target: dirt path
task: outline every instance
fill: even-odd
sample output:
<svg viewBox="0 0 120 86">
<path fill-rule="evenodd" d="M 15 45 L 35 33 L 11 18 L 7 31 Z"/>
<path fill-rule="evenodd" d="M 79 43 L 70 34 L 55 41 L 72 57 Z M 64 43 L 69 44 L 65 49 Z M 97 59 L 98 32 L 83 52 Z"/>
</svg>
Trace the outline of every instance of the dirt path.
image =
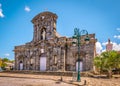
<svg viewBox="0 0 120 86">
<path fill-rule="evenodd" d="M 0 86 L 78 86 L 78 85 L 82 86 L 84 85 L 84 81 L 86 80 L 86 84 L 88 84 L 85 86 L 120 86 L 120 78 L 118 79 L 103 79 L 99 78 L 98 80 L 98 78 L 82 77 L 81 78 L 81 82 L 72 81 L 72 77 L 68 77 L 64 76 L 62 77 L 63 81 L 62 82 L 60 81 L 61 77 L 62 76 L 55 76 L 47 75 L 43 75 L 27 74 L 11 73 L 0 73 Z"/>
</svg>

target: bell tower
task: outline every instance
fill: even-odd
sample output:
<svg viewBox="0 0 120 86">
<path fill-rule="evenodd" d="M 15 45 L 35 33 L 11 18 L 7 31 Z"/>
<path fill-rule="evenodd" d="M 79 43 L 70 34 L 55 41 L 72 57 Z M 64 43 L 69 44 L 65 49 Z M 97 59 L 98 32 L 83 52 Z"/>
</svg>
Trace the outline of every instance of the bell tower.
<svg viewBox="0 0 120 86">
<path fill-rule="evenodd" d="M 108 44 L 106 46 L 106 51 L 111 51 L 113 49 L 113 45 L 110 40 L 109 38 L 108 40 Z"/>
<path fill-rule="evenodd" d="M 51 12 L 45 11 L 47 12 L 43 12 L 37 15 L 32 19 L 32 23 L 34 24 L 34 31 L 33 35 L 34 33 L 33 37 L 33 41 L 37 42 L 35 41 L 47 40 L 57 37 L 56 32 L 56 21 L 58 17 L 57 16 L 57 15 Z"/>
</svg>

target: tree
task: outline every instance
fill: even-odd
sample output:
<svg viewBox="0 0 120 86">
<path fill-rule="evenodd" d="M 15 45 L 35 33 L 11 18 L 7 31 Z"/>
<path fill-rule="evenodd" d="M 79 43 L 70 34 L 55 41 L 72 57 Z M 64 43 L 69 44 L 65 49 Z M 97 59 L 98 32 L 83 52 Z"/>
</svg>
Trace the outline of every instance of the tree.
<svg viewBox="0 0 120 86">
<path fill-rule="evenodd" d="M 4 62 L 8 62 L 11 61 L 7 58 L 3 58 L 2 61 Z"/>
<path fill-rule="evenodd" d="M 111 78 L 112 76 L 112 71 L 113 69 L 117 69 L 120 68 L 120 54 L 116 51 L 105 51 L 107 52 L 103 52 L 100 56 L 95 57 L 94 62 L 94 64 L 96 67 L 97 68 L 101 71 L 106 70 L 108 73 L 108 77 Z"/>
<path fill-rule="evenodd" d="M 94 64 L 96 67 L 96 69 L 97 67 L 100 72 L 101 64 L 101 60 L 100 56 L 96 56 L 94 59 Z"/>
<path fill-rule="evenodd" d="M 94 65 L 95 65 L 97 69 L 100 73 L 101 75 L 101 71 L 102 72 L 104 68 L 103 69 L 104 63 L 105 57 L 104 59 L 102 55 L 98 55 L 100 56 L 96 56 L 94 59 Z"/>
<path fill-rule="evenodd" d="M 0 57 L 0 69 L 2 65 L 2 59 Z"/>
<path fill-rule="evenodd" d="M 7 68 L 7 62 L 11 61 L 7 58 L 3 58 L 2 61 L 1 68 L 4 69 L 5 69 L 6 66 Z"/>
</svg>

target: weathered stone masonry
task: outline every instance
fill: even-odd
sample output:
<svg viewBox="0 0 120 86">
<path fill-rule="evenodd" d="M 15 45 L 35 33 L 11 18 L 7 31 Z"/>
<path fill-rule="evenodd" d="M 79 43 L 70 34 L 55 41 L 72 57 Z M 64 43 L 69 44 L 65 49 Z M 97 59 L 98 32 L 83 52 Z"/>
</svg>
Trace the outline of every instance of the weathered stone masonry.
<svg viewBox="0 0 120 86">
<path fill-rule="evenodd" d="M 25 44 L 26 45 L 15 46 L 14 53 L 15 51 L 15 69 L 18 70 L 28 70 L 45 71 L 76 71 L 77 69 L 77 63 L 78 51 L 78 47 L 72 45 L 72 38 L 63 37 L 58 34 L 56 30 L 56 22 L 57 18 L 58 18 L 56 14 L 49 12 L 43 12 L 39 14 L 32 19 L 32 22 L 34 26 L 33 40 L 32 41 Z M 81 39 L 80 55 L 81 61 L 81 65 L 80 67 L 81 71 L 93 70 L 93 59 L 95 55 L 95 44 L 96 40 L 95 38 L 95 34 L 89 34 L 90 40 L 90 41 L 87 45 L 84 40 L 85 36 L 82 36 Z"/>
</svg>

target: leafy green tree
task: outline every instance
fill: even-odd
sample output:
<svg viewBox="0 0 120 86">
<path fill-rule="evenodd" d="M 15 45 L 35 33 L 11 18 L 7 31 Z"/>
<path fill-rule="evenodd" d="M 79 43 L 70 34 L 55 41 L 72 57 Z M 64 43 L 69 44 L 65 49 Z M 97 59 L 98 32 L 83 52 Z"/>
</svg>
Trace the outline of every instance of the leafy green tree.
<svg viewBox="0 0 120 86">
<path fill-rule="evenodd" d="M 3 58 L 2 61 L 4 62 L 8 62 L 11 61 L 7 58 Z"/>
<path fill-rule="evenodd" d="M 0 69 L 2 65 L 2 59 L 0 57 Z"/>
<path fill-rule="evenodd" d="M 3 68 L 4 70 L 7 65 L 7 62 L 11 61 L 7 58 L 2 58 L 2 62 L 1 66 L 2 70 Z"/>
<path fill-rule="evenodd" d="M 107 52 L 103 52 L 100 56 L 95 57 L 94 62 L 94 64 L 96 67 L 97 68 L 101 71 L 106 70 L 108 73 L 108 77 L 111 78 L 112 76 L 112 71 L 113 69 L 117 69 L 120 68 L 120 54 L 116 51 L 105 51 Z"/>
<path fill-rule="evenodd" d="M 94 59 L 94 64 L 96 67 L 97 68 L 98 68 L 99 72 L 101 67 L 102 63 L 101 65 L 101 60 L 100 56 L 96 56 Z"/>
</svg>

